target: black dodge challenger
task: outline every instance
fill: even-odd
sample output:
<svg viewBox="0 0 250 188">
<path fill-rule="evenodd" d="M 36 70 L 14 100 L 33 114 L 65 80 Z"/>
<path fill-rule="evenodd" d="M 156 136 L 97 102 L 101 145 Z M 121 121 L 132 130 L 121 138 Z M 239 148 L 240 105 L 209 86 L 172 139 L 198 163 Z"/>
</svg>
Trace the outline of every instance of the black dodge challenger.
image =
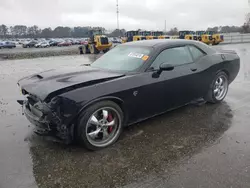
<svg viewBox="0 0 250 188">
<path fill-rule="evenodd" d="M 222 101 L 227 94 L 229 85 L 235 78 L 239 72 L 240 64 L 240 57 L 233 51 L 218 51 L 202 43 L 188 40 L 166 40 L 151 40 L 126 43 L 118 46 L 98 59 L 90 65 L 86 65 L 77 67 L 48 70 L 22 79 L 18 81 L 22 94 L 26 96 L 27 100 L 21 100 L 17 101 L 23 106 L 24 113 L 29 121 L 35 125 L 37 133 L 44 135 L 51 135 L 67 143 L 76 140 L 89 149 L 94 150 L 106 147 L 116 142 L 122 131 L 124 126 L 138 122 L 165 112 L 185 105 L 196 99 L 202 98 L 211 103 L 218 103 Z"/>
</svg>

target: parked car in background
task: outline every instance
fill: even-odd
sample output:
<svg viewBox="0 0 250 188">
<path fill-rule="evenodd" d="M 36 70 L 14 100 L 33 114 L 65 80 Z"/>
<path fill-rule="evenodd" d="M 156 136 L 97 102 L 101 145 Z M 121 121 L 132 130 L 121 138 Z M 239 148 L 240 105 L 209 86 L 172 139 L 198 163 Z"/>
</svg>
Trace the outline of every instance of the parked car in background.
<svg viewBox="0 0 250 188">
<path fill-rule="evenodd" d="M 23 48 L 28 48 L 35 47 L 35 45 L 39 42 L 35 41 L 30 41 L 26 43 L 23 43 Z"/>
<path fill-rule="evenodd" d="M 27 41 L 23 39 L 21 39 L 18 41 L 20 45 L 24 45 L 22 44 L 27 43 Z"/>
<path fill-rule="evenodd" d="M 81 43 L 81 41 L 80 40 L 76 40 L 75 43 L 76 45 L 80 45 Z"/>
<path fill-rule="evenodd" d="M 56 45 L 60 47 L 63 46 L 71 46 L 72 44 L 72 42 L 68 41 L 63 41 L 57 44 L 59 45 Z"/>
<path fill-rule="evenodd" d="M 3 48 L 3 44 L 4 46 L 3 42 L 0 41 L 0 49 Z"/>
<path fill-rule="evenodd" d="M 84 38 L 86 39 L 81 40 L 80 44 L 83 45 L 87 45 L 88 43 L 88 38 Z"/>
<path fill-rule="evenodd" d="M 49 43 L 50 46 L 57 46 L 59 42 L 55 40 L 50 40 Z"/>
<path fill-rule="evenodd" d="M 50 46 L 51 45 L 47 42 L 43 42 L 41 45 L 42 48 L 45 48 Z"/>
<path fill-rule="evenodd" d="M 41 42 L 34 45 L 36 46 L 34 47 L 39 48 L 39 47 L 44 48 L 49 47 L 51 45 L 49 43 L 44 41 L 45 42 Z"/>
<path fill-rule="evenodd" d="M 40 42 L 34 45 L 35 48 L 39 48 L 42 42 Z"/>
<path fill-rule="evenodd" d="M 122 43 L 121 39 L 116 37 L 109 38 L 109 40 L 114 44 L 121 44 Z"/>
<path fill-rule="evenodd" d="M 0 47 L 1 48 L 15 48 L 16 46 L 17 45 L 13 42 L 5 41 L 6 42 L 1 42 Z"/>
<path fill-rule="evenodd" d="M 71 39 L 72 43 L 72 45 L 80 45 L 80 43 L 81 41 L 77 39 Z"/>
</svg>

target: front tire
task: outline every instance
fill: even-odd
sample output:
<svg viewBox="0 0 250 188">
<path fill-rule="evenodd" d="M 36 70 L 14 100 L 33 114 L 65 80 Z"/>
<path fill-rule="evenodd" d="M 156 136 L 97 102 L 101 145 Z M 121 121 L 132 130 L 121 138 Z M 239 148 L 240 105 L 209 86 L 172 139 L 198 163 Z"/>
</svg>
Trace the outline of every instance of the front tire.
<svg viewBox="0 0 250 188">
<path fill-rule="evenodd" d="M 78 140 L 80 144 L 85 146 L 88 150 L 98 150 L 109 146 L 115 143 L 119 137 L 122 131 L 123 127 L 123 113 L 120 107 L 115 103 L 111 101 L 103 101 L 94 104 L 86 109 L 81 115 L 78 120 L 76 131 L 76 135 Z"/>
<path fill-rule="evenodd" d="M 91 48 L 89 49 L 91 54 L 98 54 L 99 52 L 99 51 L 95 46 L 95 44 L 91 44 L 89 47 Z"/>
<path fill-rule="evenodd" d="M 108 48 L 104 50 L 103 49 L 103 53 L 107 53 L 109 50 L 109 48 Z"/>
<path fill-rule="evenodd" d="M 214 79 L 211 85 L 210 86 L 209 90 L 206 97 L 205 98 L 206 101 L 214 104 L 219 103 L 222 101 L 223 101 L 227 94 L 229 85 L 228 76 L 225 72 L 219 72 Z"/>
<path fill-rule="evenodd" d="M 87 45 L 84 45 L 82 48 L 83 54 L 89 54 L 90 52 Z"/>
</svg>

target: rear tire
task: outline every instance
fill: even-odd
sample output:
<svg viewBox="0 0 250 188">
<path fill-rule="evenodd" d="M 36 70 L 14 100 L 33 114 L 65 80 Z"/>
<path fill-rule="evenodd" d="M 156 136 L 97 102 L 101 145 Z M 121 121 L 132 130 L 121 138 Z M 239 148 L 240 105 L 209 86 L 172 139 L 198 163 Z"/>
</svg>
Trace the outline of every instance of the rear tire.
<svg viewBox="0 0 250 188">
<path fill-rule="evenodd" d="M 78 123 L 76 129 L 75 128 L 76 132 L 77 139 L 80 144 L 85 146 L 87 149 L 92 150 L 97 150 L 102 149 L 111 145 L 115 143 L 119 137 L 122 132 L 123 128 L 123 113 L 120 107 L 115 103 L 111 101 L 102 101 L 97 103 L 96 103 L 89 107 L 82 113 L 78 119 Z M 115 122 L 113 126 L 112 124 L 112 129 L 110 132 L 109 127 L 104 130 L 98 132 L 91 136 L 90 135 L 99 129 L 100 129 L 101 125 L 99 123 L 103 121 L 103 118 L 107 120 L 107 116 L 108 118 L 110 113 L 113 120 L 109 120 Z M 107 113 L 106 118 L 104 118 L 103 108 Z M 93 116 L 95 117 L 97 121 L 93 121 Z M 99 122 L 97 123 L 99 124 L 93 124 L 93 122 Z M 106 135 L 104 137 L 104 131 Z M 101 114 L 99 113 L 97 112 L 101 112 Z M 109 123 L 111 122 L 107 122 L 105 123 Z M 107 140 L 105 143 L 105 139 Z M 99 114 L 100 116 L 97 115 Z"/>
<path fill-rule="evenodd" d="M 220 102 L 223 101 L 227 94 L 228 90 L 229 83 L 227 74 L 226 73 L 222 71 L 217 74 L 214 79 L 210 86 L 209 90 L 207 94 L 204 98 L 207 102 L 215 104 Z"/>
</svg>

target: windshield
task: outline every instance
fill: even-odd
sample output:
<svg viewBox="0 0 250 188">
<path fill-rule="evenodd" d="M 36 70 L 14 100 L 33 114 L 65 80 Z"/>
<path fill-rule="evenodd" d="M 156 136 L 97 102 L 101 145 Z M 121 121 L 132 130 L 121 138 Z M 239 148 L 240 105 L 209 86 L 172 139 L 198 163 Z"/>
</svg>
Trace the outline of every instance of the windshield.
<svg viewBox="0 0 250 188">
<path fill-rule="evenodd" d="M 144 62 L 149 58 L 149 54 L 151 50 L 151 48 L 145 47 L 131 46 L 125 45 L 121 45 L 114 48 L 109 52 L 104 55 L 91 64 L 91 66 L 103 69 L 126 72 L 133 71 L 134 71 L 143 65 Z"/>
</svg>

